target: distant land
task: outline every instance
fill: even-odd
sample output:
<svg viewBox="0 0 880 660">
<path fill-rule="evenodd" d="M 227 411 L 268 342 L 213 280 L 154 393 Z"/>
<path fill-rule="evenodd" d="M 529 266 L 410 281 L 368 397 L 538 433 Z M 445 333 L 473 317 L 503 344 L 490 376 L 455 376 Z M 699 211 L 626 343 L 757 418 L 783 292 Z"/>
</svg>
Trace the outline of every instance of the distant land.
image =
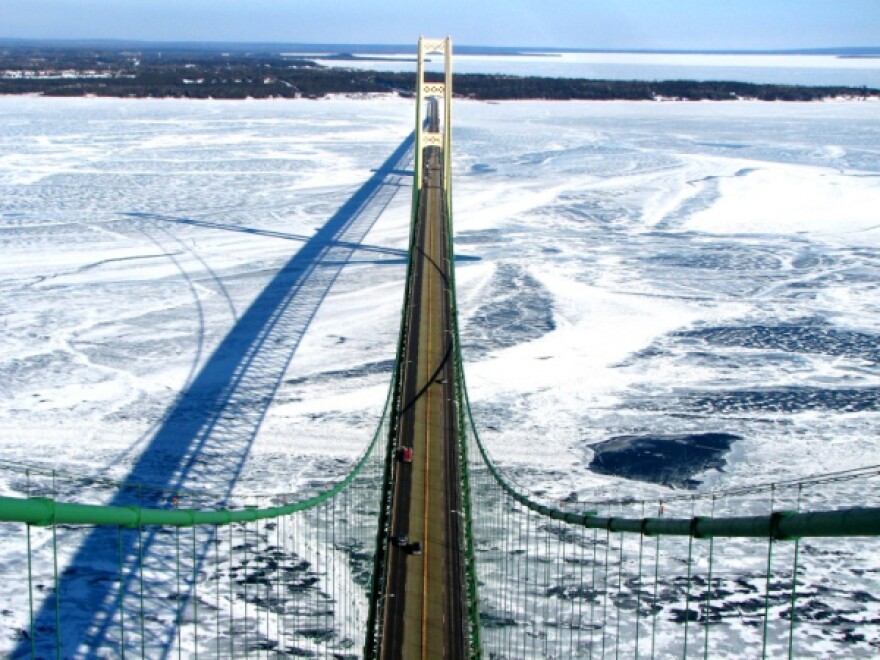
<svg viewBox="0 0 880 660">
<path fill-rule="evenodd" d="M 156 97 L 236 99 L 251 98 L 318 98 L 331 94 L 359 94 L 390 93 L 408 96 L 414 92 L 415 73 L 380 72 L 323 66 L 314 60 L 364 61 L 381 54 L 405 55 L 415 52 L 415 46 L 377 46 L 306 44 L 153 43 L 113 41 L 51 41 L 0 39 L 0 94 L 32 94 L 50 96 Z M 758 84 L 729 81 L 697 81 L 677 80 L 653 81 L 534 77 L 490 74 L 458 74 L 454 80 L 456 96 L 482 100 L 546 99 L 551 100 L 654 100 L 659 99 L 714 100 L 753 99 L 764 100 L 809 101 L 838 97 L 880 97 L 880 90 L 864 87 Z M 833 54 L 840 57 L 880 57 L 880 48 L 844 48 L 772 52 L 792 54 Z M 521 55 L 539 53 L 552 56 L 548 49 L 493 48 L 457 46 L 457 54 Z M 661 52 L 657 51 L 579 51 L 558 49 L 554 52 Z"/>
<path fill-rule="evenodd" d="M 132 49 L 152 51 L 156 50 L 266 54 L 273 53 L 323 53 L 332 54 L 345 53 L 361 55 L 416 54 L 416 42 L 405 44 L 347 44 L 260 42 L 213 42 L 147 41 L 96 39 L 57 40 L 4 38 L 0 35 L 0 47 L 77 48 L 120 50 Z M 710 55 L 808 55 L 880 57 L 880 47 L 849 46 L 776 50 L 752 50 L 622 49 L 586 49 L 547 47 L 504 47 L 454 44 L 455 53 L 462 55 L 531 55 L 553 53 L 703 54 Z"/>
</svg>

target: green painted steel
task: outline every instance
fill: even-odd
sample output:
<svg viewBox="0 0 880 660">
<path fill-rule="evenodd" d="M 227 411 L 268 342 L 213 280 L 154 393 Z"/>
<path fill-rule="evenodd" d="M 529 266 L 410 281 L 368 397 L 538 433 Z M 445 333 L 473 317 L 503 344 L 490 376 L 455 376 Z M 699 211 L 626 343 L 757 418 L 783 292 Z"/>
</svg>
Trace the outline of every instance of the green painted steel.
<svg viewBox="0 0 880 660">
<path fill-rule="evenodd" d="M 461 355 L 455 280 L 453 232 L 451 204 L 451 181 L 448 188 L 444 211 L 446 229 L 450 303 L 451 309 L 451 320 L 453 328 L 454 364 L 459 451 L 459 469 L 462 491 L 462 505 L 464 516 L 465 548 L 465 578 L 467 586 L 467 606 L 470 630 L 470 658 L 482 658 L 481 629 L 474 535 L 473 513 L 467 437 L 468 427 L 467 400 Z"/>
</svg>

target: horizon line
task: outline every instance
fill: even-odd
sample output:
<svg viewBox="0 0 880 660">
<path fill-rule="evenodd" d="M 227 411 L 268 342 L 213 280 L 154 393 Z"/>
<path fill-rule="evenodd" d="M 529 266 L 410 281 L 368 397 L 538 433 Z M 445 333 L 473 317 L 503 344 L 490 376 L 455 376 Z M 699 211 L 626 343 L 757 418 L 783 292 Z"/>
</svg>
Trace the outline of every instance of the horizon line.
<svg viewBox="0 0 880 660">
<path fill-rule="evenodd" d="M 395 49 L 394 52 L 405 53 L 416 50 L 416 44 L 321 42 L 251 41 L 209 40 L 153 40 L 149 39 L 72 37 L 68 38 L 44 37 L 14 37 L 0 36 L 0 45 L 15 45 L 27 43 L 46 45 L 98 45 L 176 47 L 231 47 L 237 50 L 248 49 L 305 48 L 340 49 Z M 880 46 L 809 46 L 794 48 L 718 48 L 706 49 L 684 48 L 588 48 L 572 47 L 461 44 L 455 46 L 461 55 L 463 51 L 481 51 L 482 55 L 490 51 L 533 53 L 603 53 L 638 54 L 723 54 L 727 55 L 748 54 L 782 54 L 823 55 L 865 53 L 880 53 Z"/>
</svg>

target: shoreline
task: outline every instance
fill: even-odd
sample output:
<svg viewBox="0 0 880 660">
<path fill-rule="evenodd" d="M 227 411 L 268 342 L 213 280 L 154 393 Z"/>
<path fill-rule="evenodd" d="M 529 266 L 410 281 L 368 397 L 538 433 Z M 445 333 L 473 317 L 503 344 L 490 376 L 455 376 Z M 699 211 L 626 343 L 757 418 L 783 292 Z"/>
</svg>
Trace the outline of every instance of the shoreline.
<svg viewBox="0 0 880 660">
<path fill-rule="evenodd" d="M 807 100 L 789 99 L 767 99 L 751 96 L 724 98 L 697 98 L 675 97 L 658 95 L 652 98 L 560 98 L 548 97 L 480 98 L 462 95 L 454 95 L 454 100 L 490 104 L 501 104 L 525 102 L 606 103 L 625 102 L 629 103 L 690 104 L 702 103 L 733 104 L 741 103 L 820 104 L 849 103 L 880 103 L 880 94 L 872 95 L 843 95 L 815 97 Z M 149 100 L 164 101 L 171 100 L 217 102 L 252 102 L 257 101 L 314 102 L 336 100 L 367 101 L 411 98 L 409 94 L 397 92 L 375 92 L 327 93 L 320 96 L 300 96 L 296 97 L 273 95 L 256 97 L 252 96 L 237 97 L 189 96 L 171 94 L 162 96 L 148 95 L 119 95 L 90 93 L 74 94 L 47 94 L 43 92 L 30 92 L 12 93 L 4 92 L 0 88 L 0 99 L 14 98 L 65 99 Z"/>
</svg>

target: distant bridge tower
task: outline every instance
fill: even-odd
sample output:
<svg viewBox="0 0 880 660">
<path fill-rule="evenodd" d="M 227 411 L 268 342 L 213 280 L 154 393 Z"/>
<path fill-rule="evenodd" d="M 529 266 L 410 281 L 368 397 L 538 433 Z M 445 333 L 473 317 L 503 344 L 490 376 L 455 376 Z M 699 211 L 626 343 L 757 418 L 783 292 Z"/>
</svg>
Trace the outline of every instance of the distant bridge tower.
<svg viewBox="0 0 880 660">
<path fill-rule="evenodd" d="M 451 60 L 452 56 L 452 42 L 450 38 L 440 39 L 419 38 L 417 72 L 417 134 L 415 164 L 416 180 L 418 189 L 422 188 L 423 149 L 430 146 L 438 147 L 442 150 L 444 167 L 443 186 L 448 209 L 451 199 L 451 120 L 452 74 Z M 424 127 L 425 100 L 431 97 L 440 97 L 443 102 L 442 124 L 439 131 Z M 444 55 L 444 82 L 425 82 L 424 73 L 424 64 L 425 56 L 431 54 Z"/>
</svg>

